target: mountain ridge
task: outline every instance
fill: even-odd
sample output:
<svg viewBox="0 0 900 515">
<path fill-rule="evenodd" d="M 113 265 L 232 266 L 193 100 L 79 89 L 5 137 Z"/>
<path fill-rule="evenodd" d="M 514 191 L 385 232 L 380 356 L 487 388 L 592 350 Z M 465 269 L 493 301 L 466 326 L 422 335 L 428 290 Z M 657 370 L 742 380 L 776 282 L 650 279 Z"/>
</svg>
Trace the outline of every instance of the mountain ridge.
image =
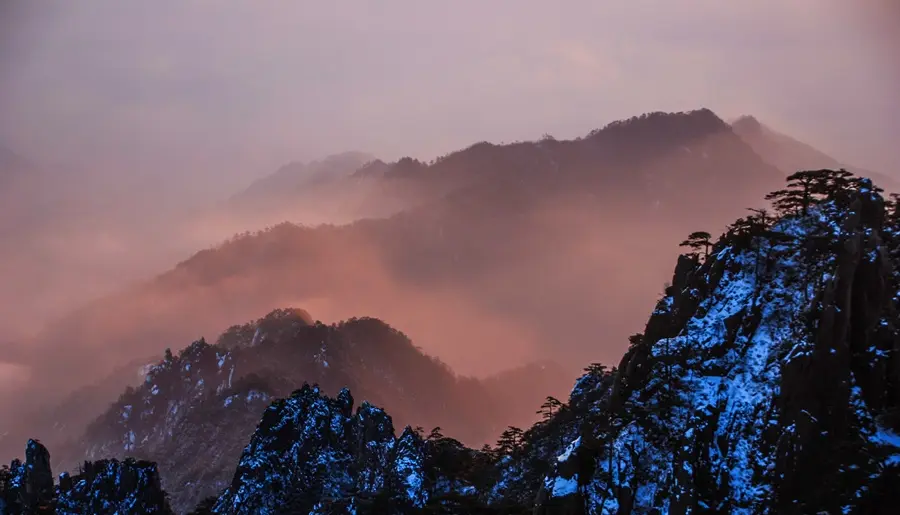
<svg viewBox="0 0 900 515">
<path fill-rule="evenodd" d="M 810 145 L 775 130 L 762 123 L 752 115 L 744 115 L 733 121 L 731 125 L 737 134 L 749 144 L 767 161 L 781 170 L 786 174 L 791 174 L 799 170 L 826 169 L 846 169 L 858 176 L 870 178 L 886 190 L 890 192 L 900 192 L 900 181 L 884 174 L 843 163 Z"/>
<path fill-rule="evenodd" d="M 159 276 L 89 304 L 50 325 L 26 346 L 36 397 L 48 398 L 46 412 L 65 402 L 60 383 L 66 377 L 66 389 L 95 381 L 93 369 L 115 370 L 134 360 L 158 353 L 166 342 L 186 342 L 220 332 L 235 320 L 255 319 L 280 306 L 304 306 L 323 320 L 343 320 L 362 314 L 391 321 L 418 341 L 430 355 L 438 355 L 465 376 L 484 376 L 497 372 L 496 362 L 512 367 L 548 358 L 574 371 L 583 360 L 614 360 L 621 344 L 611 343 L 605 355 L 585 357 L 582 343 L 600 336 L 619 343 L 642 324 L 641 315 L 664 279 L 676 237 L 701 223 L 724 223 L 741 213 L 737 206 L 752 205 L 781 178 L 781 172 L 767 164 L 710 110 L 676 114 L 655 113 L 611 125 L 579 140 L 518 143 L 503 146 L 479 143 L 426 164 L 401 160 L 405 171 L 383 183 L 402 198 L 413 198 L 415 206 L 386 218 L 362 220 L 349 225 L 308 227 L 281 224 L 253 234 L 238 235 L 219 246 L 199 252 Z M 599 316 L 593 306 L 612 296 L 620 300 Z M 647 264 L 640 274 L 633 266 L 636 254 Z M 477 356 L 458 345 L 459 340 L 480 351 Z M 110 402 L 120 391 L 107 391 Z"/>
<path fill-rule="evenodd" d="M 591 364 L 575 384 L 567 403 L 549 397 L 541 407 L 542 420 L 527 430 L 509 427 L 494 446 L 471 450 L 437 428 L 427 435 L 408 427 L 397 436 L 389 413 L 364 401 L 353 414 L 353 396 L 345 388 L 331 398 L 309 383 L 266 408 L 227 488 L 219 497 L 202 502 L 196 513 L 241 513 L 291 511 L 302 513 L 533 513 L 542 515 L 722 512 L 735 513 L 893 513 L 900 486 L 900 204 L 885 200 L 872 182 L 842 171 L 818 170 L 791 174 L 786 187 L 771 194 L 778 212 L 757 211 L 736 221 L 715 241 L 699 232 L 693 233 L 642 333 L 632 335 L 617 368 Z"/>
<path fill-rule="evenodd" d="M 383 248 L 392 254 L 400 251 L 385 246 L 395 243 L 379 241 L 385 238 L 411 238 L 422 246 L 447 245 L 434 240 L 432 230 L 453 224 L 453 239 L 461 239 L 471 230 L 474 213 L 484 211 L 481 221 L 487 231 L 511 230 L 491 225 L 491 218 L 502 224 L 519 223 L 521 214 L 536 208 L 555 210 L 556 199 L 578 194 L 589 209 L 612 209 L 622 202 L 621 197 L 610 193 L 618 188 L 631 188 L 635 196 L 659 195 L 678 199 L 678 203 L 645 200 L 642 205 L 629 208 L 637 216 L 651 216 L 656 219 L 663 217 L 663 212 L 677 212 L 680 206 L 691 204 L 695 198 L 702 196 L 711 209 L 735 212 L 732 200 L 718 200 L 717 196 L 705 191 L 707 187 L 719 192 L 725 185 L 718 185 L 715 178 L 722 175 L 712 172 L 729 159 L 726 154 L 710 160 L 690 154 L 662 136 L 660 153 L 667 156 L 672 152 L 678 153 L 676 164 L 682 168 L 698 170 L 693 173 L 697 180 L 714 178 L 696 186 L 694 191 L 688 192 L 673 179 L 648 183 L 647 175 L 635 175 L 627 168 L 619 168 L 623 159 L 638 159 L 633 166 L 644 169 L 653 176 L 671 171 L 674 167 L 640 164 L 649 159 L 642 151 L 620 149 L 610 154 L 613 164 L 607 165 L 619 170 L 614 175 L 609 169 L 600 175 L 595 171 L 604 169 L 590 165 L 597 156 L 589 152 L 582 152 L 579 148 L 593 149 L 588 141 L 603 141 L 603 130 L 582 141 L 515 144 L 504 147 L 478 145 L 437 160 L 424 188 L 433 190 L 438 199 L 432 204 L 426 204 L 386 220 L 359 222 L 353 230 L 343 226 L 335 229 L 300 229 L 293 231 L 299 238 L 310 237 L 306 253 L 315 253 L 315 246 L 334 245 L 349 238 L 349 244 L 365 247 L 375 246 L 375 253 L 382 253 Z M 685 134 L 679 140 L 693 140 L 696 134 L 707 134 L 712 130 L 728 140 L 728 145 L 740 147 L 744 159 L 755 159 L 749 148 L 743 148 L 737 138 L 733 138 L 727 125 L 708 110 L 693 114 L 671 115 L 676 123 L 661 130 L 635 130 L 639 132 L 670 134 L 686 123 Z M 748 193 L 759 190 L 755 198 L 772 188 L 761 187 L 778 179 L 776 171 L 759 161 L 737 167 L 734 172 L 729 172 Z M 440 171 L 465 158 L 472 165 L 461 169 L 468 178 L 451 180 L 468 184 L 469 191 L 461 190 L 450 196 L 440 193 L 448 188 L 441 177 L 452 175 Z M 616 133 L 598 147 L 611 147 L 631 125 L 650 128 L 669 117 L 658 114 L 620 124 L 613 124 L 605 130 Z M 384 256 L 397 264 L 390 264 L 391 268 L 417 269 L 404 262 L 414 254 Z M 601 182 L 594 184 L 579 184 L 588 171 Z M 214 251 L 202 251 L 183 263 L 199 262 L 199 256 L 211 256 Z M 460 249 L 473 246 L 460 240 L 452 243 Z M 554 151 L 568 157 L 566 162 L 551 157 Z M 548 173 L 558 167 L 570 170 L 568 174 Z M 651 142 L 638 146 L 656 145 L 661 136 L 651 136 Z M 287 234 L 288 229 L 276 225 L 271 231 Z M 40 339 L 55 339 L 52 330 L 46 332 Z M 69 326 L 66 331 L 72 335 L 82 331 Z M 767 177 L 758 179 L 754 175 L 764 169 Z M 201 323 L 205 332 L 217 329 Z M 598 196 L 583 195 L 584 190 L 595 192 Z M 428 255 L 434 251 L 423 249 L 421 255 Z M 523 155 L 517 154 L 519 148 L 528 149 Z M 646 209 L 655 206 L 658 214 Z M 75 317 L 70 317 L 65 323 L 74 322 Z M 312 255 L 313 259 L 331 259 Z M 691 166 L 702 162 L 704 167 Z M 113 303 L 108 303 L 108 308 L 114 308 Z M 407 234 L 408 228 L 416 232 Z M 185 271 L 185 266 L 175 268 Z M 209 268 L 205 275 L 216 268 Z M 234 249 L 234 245 L 222 245 Z M 725 154 L 731 151 L 727 146 Z M 179 339 L 189 339 L 182 335 Z"/>
<path fill-rule="evenodd" d="M 272 400 L 289 395 L 299 383 L 316 383 L 323 393 L 335 395 L 343 388 L 351 388 L 368 401 L 389 408 L 397 421 L 430 427 L 442 426 L 470 445 L 491 440 L 508 421 L 533 422 L 533 406 L 563 378 L 570 379 L 548 363 L 511 371 L 512 377 L 498 376 L 484 382 L 456 375 L 438 360 L 422 353 L 402 334 L 379 320 L 359 318 L 328 326 L 315 322 L 302 310 L 283 309 L 251 323 L 231 327 L 212 345 L 200 340 L 148 368 L 141 384 L 130 387 L 74 440 L 64 441 L 57 432 L 33 431 L 56 449 L 54 468 L 73 471 L 85 460 L 137 458 L 157 463 L 173 509 L 183 512 L 227 486 L 233 467 L 258 422 L 259 415 Z M 64 417 L 52 421 L 55 427 L 66 421 Z M 77 423 L 63 431 L 78 431 Z M 521 380 L 524 373 L 532 383 Z"/>
</svg>

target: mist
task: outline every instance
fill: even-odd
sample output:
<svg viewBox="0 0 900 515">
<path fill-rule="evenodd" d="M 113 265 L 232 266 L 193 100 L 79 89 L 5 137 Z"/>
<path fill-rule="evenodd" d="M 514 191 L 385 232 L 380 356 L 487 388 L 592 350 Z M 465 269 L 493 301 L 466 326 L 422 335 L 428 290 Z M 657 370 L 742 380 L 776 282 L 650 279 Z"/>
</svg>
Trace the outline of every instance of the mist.
<svg viewBox="0 0 900 515">
<path fill-rule="evenodd" d="M 84 3 L 12 1 L 1 6 L 0 144 L 34 162 L 39 170 L 53 168 L 51 185 L 64 197 L 81 196 L 83 205 L 104 206 L 111 197 L 120 201 L 99 211 L 117 226 L 88 237 L 74 236 L 68 228 L 54 231 L 39 242 L 40 272 L 73 260 L 88 263 L 69 272 L 75 282 L 55 278 L 57 291 L 15 312 L 16 334 L 33 333 L 33 327 L 72 308 L 85 293 L 94 298 L 130 281 L 145 278 L 228 236 L 228 229 L 253 230 L 248 222 L 206 227 L 173 246 L 172 226 L 189 210 L 223 199 L 287 162 L 311 160 L 355 148 L 389 161 L 408 154 L 426 160 L 481 140 L 496 142 L 534 139 L 547 132 L 561 139 L 579 136 L 609 121 L 651 111 L 681 111 L 707 106 L 726 118 L 750 113 L 851 163 L 891 175 L 900 160 L 894 140 L 900 118 L 900 103 L 895 92 L 895 10 L 887 0 L 857 3 L 805 0 L 728 3 L 698 0 L 676 6 L 647 1 L 620 3 L 574 2 L 561 11 L 538 2 L 465 3 L 442 7 L 399 1 L 338 6 L 222 6 L 210 1 L 162 2 L 136 7 L 109 0 Z M 14 287 L 20 302 L 29 304 L 27 283 Z M 292 221 L 328 222 L 312 213 Z M 139 221 L 146 227 L 137 239 L 132 234 Z M 33 280 L 40 273 L 19 273 Z"/>
<path fill-rule="evenodd" d="M 458 2 L 444 6 L 405 1 L 317 4 L 185 2 L 169 1 L 125 5 L 113 0 L 85 2 L 10 0 L 0 6 L 0 347 L 0 406 L 24 404 L 16 389 L 28 386 L 33 404 L 62 402 L 72 389 L 95 383 L 142 359 L 148 361 L 201 337 L 213 341 L 225 329 L 291 305 L 328 324 L 359 315 L 382 318 L 461 375 L 483 378 L 537 360 L 557 361 L 573 376 L 591 361 L 615 364 L 665 288 L 687 228 L 719 232 L 748 205 L 697 206 L 625 220 L 636 197 L 620 198 L 612 186 L 602 208 L 570 192 L 529 204 L 509 219 L 499 216 L 502 195 L 479 200 L 470 212 L 446 199 L 471 184 L 427 190 L 357 181 L 314 192 L 294 206 L 263 209 L 269 198 L 238 211 L 232 201 L 256 181 L 294 161 L 307 163 L 353 149 L 390 163 L 407 155 L 428 163 L 480 141 L 496 143 L 581 138 L 609 122 L 653 111 L 677 112 L 706 107 L 728 120 L 747 113 L 846 162 L 894 177 L 900 161 L 896 7 L 887 0 L 851 4 L 839 0 L 630 2 L 571 2 L 562 7 L 536 1 Z M 631 171 L 650 175 L 687 159 L 675 153 Z M 280 226 L 260 236 L 224 242 L 237 233 L 260 231 L 286 221 L 319 228 Z M 442 244 L 445 221 L 456 238 Z"/>
</svg>

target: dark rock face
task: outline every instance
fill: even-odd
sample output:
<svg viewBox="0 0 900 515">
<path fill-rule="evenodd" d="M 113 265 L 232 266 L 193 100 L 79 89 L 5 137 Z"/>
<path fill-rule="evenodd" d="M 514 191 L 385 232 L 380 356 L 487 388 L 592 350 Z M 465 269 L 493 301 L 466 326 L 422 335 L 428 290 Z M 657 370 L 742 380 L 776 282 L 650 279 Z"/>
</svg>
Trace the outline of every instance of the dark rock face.
<svg viewBox="0 0 900 515">
<path fill-rule="evenodd" d="M 63 515 L 104 514 L 170 514 L 167 497 L 161 487 L 156 465 L 149 462 L 105 460 L 94 462 L 85 462 L 80 473 L 74 476 L 64 473 L 60 476 L 59 486 L 55 488 L 50 466 L 50 455 L 46 447 L 34 440 L 29 440 L 26 449 L 26 461 L 23 465 L 19 460 L 14 460 L 11 467 L 0 469 L 0 515 L 58 514 Z"/>
<path fill-rule="evenodd" d="M 345 386 L 363 398 L 390 410 L 395 421 L 442 427 L 468 441 L 482 441 L 496 432 L 487 430 L 485 421 L 505 419 L 506 407 L 500 399 L 520 392 L 501 390 L 508 378 L 496 378 L 489 384 L 502 392 L 496 398 L 485 382 L 456 378 L 447 367 L 417 350 L 405 335 L 376 319 L 352 319 L 337 325 L 309 324 L 308 314 L 278 309 L 263 319 L 227 330 L 214 346 L 200 340 L 150 369 L 142 386 L 127 391 L 108 411 L 90 426 L 80 444 L 83 453 L 62 464 L 74 469 L 81 459 L 124 458 L 133 457 L 158 463 L 166 492 L 170 494 L 174 510 L 186 513 L 204 498 L 217 495 L 231 483 L 235 466 L 268 405 L 276 398 L 289 396 L 296 386 L 308 382 L 317 384 L 324 394 L 337 395 Z M 542 369 L 534 368 L 532 375 L 542 374 Z"/>
<path fill-rule="evenodd" d="M 382 411 L 365 402 L 353 414 L 353 399 L 345 389 L 334 400 L 323 396 L 318 388 L 306 385 L 288 398 L 274 402 L 265 412 L 259 426 L 242 456 L 231 485 L 215 505 L 215 512 L 232 513 L 273 513 L 289 509 L 297 513 L 331 513 L 367 506 L 394 510 L 403 507 L 423 507 L 426 497 L 421 437 L 407 428 L 399 440 L 395 439 L 391 418 Z"/>
<path fill-rule="evenodd" d="M 33 510 L 50 503 L 54 493 L 54 485 L 53 476 L 50 465 L 50 455 L 46 447 L 34 440 L 29 440 L 26 447 L 26 460 L 24 474 L 24 493 L 25 505 Z"/>
<path fill-rule="evenodd" d="M 610 400 L 600 407 L 608 418 L 606 424 L 583 424 L 594 440 L 576 439 L 547 479 L 540 497 L 538 513 L 687 513 L 691 512 L 770 513 L 887 513 L 888 484 L 896 484 L 900 469 L 900 425 L 896 419 L 900 388 L 900 321 L 897 316 L 899 219 L 884 212 L 884 202 L 865 180 L 823 197 L 807 216 L 788 214 L 769 228 L 749 235 L 733 227 L 717 244 L 706 261 L 680 262 L 670 287 L 651 318 L 640 343 L 627 353 L 616 373 Z"/>
<path fill-rule="evenodd" d="M 54 501 L 54 488 L 53 477 L 50 466 L 50 453 L 39 441 L 29 440 L 26 446 L 26 463 L 22 463 L 18 460 L 14 460 L 8 469 L 0 470 L 0 513 L 19 514 L 45 512 L 52 509 Z"/>
<path fill-rule="evenodd" d="M 169 507 L 167 497 L 161 486 L 159 475 L 156 464 L 144 461 L 126 460 L 122 462 L 115 460 L 102 460 L 95 462 L 86 462 L 81 473 L 73 477 L 61 476 L 56 513 L 60 515 L 125 513 L 139 515 L 148 514 L 169 514 L 173 513 Z"/>
</svg>

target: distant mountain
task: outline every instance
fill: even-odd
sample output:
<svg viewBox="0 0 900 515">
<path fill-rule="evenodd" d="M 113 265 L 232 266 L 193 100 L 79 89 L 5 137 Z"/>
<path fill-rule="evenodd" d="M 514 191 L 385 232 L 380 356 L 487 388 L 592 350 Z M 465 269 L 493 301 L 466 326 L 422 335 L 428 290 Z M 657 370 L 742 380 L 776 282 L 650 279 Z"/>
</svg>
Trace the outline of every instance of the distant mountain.
<svg viewBox="0 0 900 515">
<path fill-rule="evenodd" d="M 732 123 L 733 130 L 768 162 L 780 169 L 786 174 L 790 174 L 800 170 L 823 169 L 845 169 L 861 177 L 869 177 L 887 191 L 900 192 L 900 181 L 889 176 L 843 163 L 805 143 L 778 132 L 760 122 L 752 116 L 742 116 Z"/>
<path fill-rule="evenodd" d="M 527 429 L 508 428 L 494 445 L 472 450 L 442 430 L 398 429 L 388 410 L 366 401 L 357 404 L 349 388 L 332 394 L 308 383 L 285 397 L 257 405 L 262 414 L 223 489 L 198 503 L 194 513 L 335 513 L 344 515 L 458 513 L 562 515 L 664 513 L 806 513 L 893 514 L 900 499 L 900 304 L 900 205 L 884 199 L 870 181 L 824 169 L 807 175 L 809 190 L 796 181 L 778 194 L 785 202 L 775 216 L 757 212 L 737 220 L 714 242 L 701 238 L 689 252 L 678 257 L 672 277 L 641 333 L 633 335 L 617 367 L 589 365 L 565 401 L 550 399 L 540 407 L 542 419 Z M 105 420 L 125 447 L 145 439 L 129 430 L 134 419 L 178 420 L 184 405 L 163 398 L 174 391 L 191 392 L 194 399 L 207 399 L 215 413 L 256 401 L 262 392 L 245 388 L 230 392 L 226 382 L 240 357 L 227 347 L 260 340 L 259 332 L 250 327 L 233 332 L 218 348 L 196 344 L 178 358 L 170 357 L 154 371 L 139 396 L 129 391 Z M 21 490 L 44 500 L 54 495 L 46 452 L 29 443 L 29 469 L 14 462 L 13 477 L 27 480 L 31 488 L 21 489 L 22 481 L 0 481 L 0 499 L 32 499 Z M 215 457 L 220 437 L 196 439 L 190 431 L 173 432 L 189 449 L 162 458 Z M 119 489 L 112 498 L 136 499 L 135 491 L 160 500 L 159 491 L 146 481 Z M 194 371 L 195 358 L 205 351 L 213 376 Z M 215 394 L 200 395 L 201 381 L 214 378 Z M 217 429 L 232 427 L 212 412 L 207 417 Z M 68 491 L 60 486 L 56 494 L 63 500 Z"/>
<path fill-rule="evenodd" d="M 275 398 L 287 396 L 304 382 L 316 383 L 323 391 L 335 396 L 342 388 L 351 388 L 362 398 L 389 408 L 396 420 L 414 426 L 441 427 L 469 443 L 489 442 L 513 419 L 529 425 L 534 419 L 534 411 L 548 391 L 554 391 L 571 379 L 549 374 L 549 364 L 527 368 L 532 385 L 509 381 L 506 374 L 485 382 L 458 376 L 438 360 L 422 354 L 403 334 L 375 319 L 353 319 L 331 326 L 311 322 L 308 314 L 294 310 L 278 310 L 257 321 L 228 329 L 213 346 L 201 340 L 149 368 L 143 382 L 127 391 L 88 427 L 81 439 L 71 440 L 80 431 L 69 415 L 58 412 L 56 422 L 30 432 L 50 441 L 57 451 L 54 467 L 72 471 L 84 460 L 134 457 L 159 463 L 164 489 L 171 495 L 173 508 L 183 513 L 205 497 L 216 494 L 227 486 L 241 452 L 256 427 L 261 412 Z M 54 432 L 55 427 L 69 421 L 63 435 Z"/>
<path fill-rule="evenodd" d="M 546 140 L 505 145 L 480 143 L 425 164 L 408 159 L 377 167 L 371 175 L 381 186 L 403 194 L 411 207 L 386 219 L 362 220 L 346 226 L 309 228 L 285 224 L 235 238 L 214 249 L 202 251 L 157 278 L 91 304 L 47 328 L 33 343 L 31 363 L 42 370 L 41 377 L 66 377 L 75 382 L 85 381 L 92 367 L 112 369 L 168 342 L 190 341 L 204 334 L 216 334 L 236 319 L 254 318 L 280 305 L 308 305 L 318 318 L 336 320 L 363 313 L 392 321 L 465 374 L 497 372 L 496 363 L 514 359 L 510 366 L 546 358 L 571 367 L 572 363 L 613 359 L 619 344 L 640 325 L 640 314 L 657 294 L 673 250 L 683 235 L 702 227 L 715 231 L 776 186 L 784 174 L 765 162 L 712 111 L 702 110 L 689 113 L 656 113 L 613 124 L 574 141 Z M 600 339 L 610 343 L 599 355 L 585 356 L 586 343 Z"/>
<path fill-rule="evenodd" d="M 361 218 L 389 216 L 406 207 L 405 200 L 382 188 L 377 178 L 364 172 L 381 163 L 371 155 L 359 152 L 345 152 L 307 163 L 293 162 L 281 167 L 275 172 L 256 181 L 224 202 L 205 210 L 189 221 L 198 231 L 211 232 L 224 238 L 238 232 L 274 225 L 286 221 L 311 225 L 323 223 L 348 223 Z"/>
<path fill-rule="evenodd" d="M 292 162 L 282 167 L 272 174 L 254 182 L 245 190 L 231 198 L 235 202 L 248 202 L 252 199 L 263 202 L 270 202 L 280 197 L 290 198 L 296 196 L 303 195 L 309 188 L 328 182 L 335 181 L 348 177 L 367 163 L 375 160 L 374 156 L 360 152 L 347 152 L 329 156 L 322 160 L 308 163 Z"/>
<path fill-rule="evenodd" d="M 112 174 L 108 171 L 46 165 L 0 146 L 0 284 L 5 285 L 0 291 L 0 342 L 23 340 L 36 334 L 43 325 L 94 299 L 124 287 L 132 281 L 149 276 L 199 247 L 195 240 L 182 233 L 182 227 L 174 223 L 184 208 L 171 201 L 163 203 L 152 190 L 126 172 Z"/>
<path fill-rule="evenodd" d="M 32 368 L 30 393 L 3 412 L 34 413 L 28 419 L 50 424 L 59 406 L 83 406 L 87 415 L 113 400 L 132 379 L 134 361 L 160 353 L 161 348 L 219 333 L 237 320 L 255 319 L 279 306 L 304 306 L 322 320 L 344 320 L 361 314 L 390 321 L 411 336 L 428 354 L 438 356 L 464 376 L 484 376 L 539 360 L 556 361 L 570 375 L 585 361 L 611 362 L 622 350 L 627 336 L 640 328 L 642 315 L 654 301 L 682 235 L 704 228 L 714 231 L 775 188 L 784 174 L 766 163 L 713 112 L 702 110 L 689 113 L 656 113 L 613 124 L 574 141 L 545 140 L 504 145 L 479 143 L 426 164 L 410 159 L 364 167 L 341 181 L 356 181 L 361 173 L 411 206 L 389 218 L 363 220 L 344 226 L 303 227 L 287 224 L 239 236 L 215 248 L 202 251 L 163 274 L 86 305 L 50 325 L 31 341 L 19 345 L 21 362 Z M 117 370 L 125 370 L 123 382 L 87 389 L 76 403 L 67 393 L 95 383 Z M 85 417 L 66 416 L 68 434 L 79 433 Z"/>
<path fill-rule="evenodd" d="M 504 414 L 496 419 L 503 424 L 496 428 L 491 437 L 495 437 L 508 426 L 527 427 L 535 422 L 536 409 L 547 397 L 564 398 L 568 396 L 573 375 L 565 368 L 553 362 L 535 362 L 499 372 L 483 379 L 481 383 L 492 398 L 501 400 L 502 408 L 497 408 Z M 454 431 L 447 432 L 459 438 L 463 435 Z"/>
</svg>

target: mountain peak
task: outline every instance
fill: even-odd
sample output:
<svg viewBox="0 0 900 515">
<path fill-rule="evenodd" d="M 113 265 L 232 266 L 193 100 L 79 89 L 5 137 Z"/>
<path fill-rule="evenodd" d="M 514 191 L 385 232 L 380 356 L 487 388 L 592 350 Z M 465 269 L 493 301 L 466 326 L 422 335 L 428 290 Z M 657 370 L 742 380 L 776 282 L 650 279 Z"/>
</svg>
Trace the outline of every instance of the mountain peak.
<svg viewBox="0 0 900 515">
<path fill-rule="evenodd" d="M 707 108 L 699 109 L 685 112 L 652 112 L 622 120 L 612 122 L 601 129 L 593 130 L 587 138 L 597 141 L 608 140 L 624 140 L 649 142 L 658 140 L 668 142 L 683 141 L 707 136 L 730 130 L 730 126 L 711 110 Z"/>
<path fill-rule="evenodd" d="M 756 133 L 762 130 L 763 126 L 758 120 L 758 119 L 751 115 L 743 115 L 735 120 L 732 124 L 732 127 L 739 132 Z"/>
</svg>

